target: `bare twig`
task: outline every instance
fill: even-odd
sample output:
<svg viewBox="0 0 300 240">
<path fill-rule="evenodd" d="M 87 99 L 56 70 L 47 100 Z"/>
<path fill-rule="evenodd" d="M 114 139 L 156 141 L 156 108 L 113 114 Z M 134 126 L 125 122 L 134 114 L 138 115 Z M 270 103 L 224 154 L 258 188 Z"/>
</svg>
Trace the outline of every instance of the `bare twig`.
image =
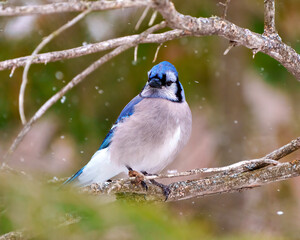
<svg viewBox="0 0 300 240">
<path fill-rule="evenodd" d="M 9 75 L 10 78 L 12 78 L 16 68 L 15 65 L 11 70 L 10 74 Z"/>
<path fill-rule="evenodd" d="M 227 49 L 224 51 L 223 55 L 227 55 L 230 50 L 238 44 L 234 41 L 229 41 L 229 45 Z"/>
<path fill-rule="evenodd" d="M 276 31 L 275 22 L 275 0 L 264 0 L 264 34 L 268 36 L 272 36 L 277 35 Z"/>
<path fill-rule="evenodd" d="M 138 30 L 141 24 L 145 18 L 150 8 L 150 6 L 147 6 L 144 10 L 142 14 L 135 27 L 135 30 Z"/>
<path fill-rule="evenodd" d="M 155 53 L 154 58 L 152 62 L 154 63 L 156 61 L 158 54 L 159 51 L 163 43 L 160 43 L 157 48 Z"/>
<path fill-rule="evenodd" d="M 64 87 L 41 106 L 40 108 L 23 128 L 16 138 L 13 143 L 10 147 L 8 152 L 5 154 L 4 159 L 6 162 L 8 159 L 8 155 L 11 154 L 29 131 L 33 123 L 35 123 L 43 114 L 67 92 L 79 83 L 95 70 L 103 64 L 126 50 L 137 45 L 149 34 L 162 28 L 166 26 L 166 22 L 162 22 L 148 29 L 136 37 L 136 39 L 129 44 L 120 46 L 102 57 L 93 63 L 83 71 L 75 77 Z"/>
<path fill-rule="evenodd" d="M 46 63 L 58 61 L 66 59 L 70 59 L 98 52 L 112 49 L 117 47 L 121 45 L 126 45 L 130 43 L 135 40 L 138 35 L 134 35 L 112 39 L 105 41 L 101 42 L 78 47 L 61 51 L 56 51 L 47 53 L 39 54 L 32 60 L 32 64 Z M 187 36 L 191 36 L 190 32 L 179 30 L 172 30 L 163 33 L 155 34 L 150 34 L 141 41 L 141 43 L 161 43 L 183 37 Z M 25 56 L 0 62 L 0 71 L 2 70 L 25 66 L 26 62 L 31 56 Z"/>
<path fill-rule="evenodd" d="M 145 179 L 151 180 L 155 179 L 159 179 L 170 178 L 188 176 L 201 174 L 206 173 L 217 173 L 222 172 L 227 174 L 232 173 L 238 172 L 239 173 L 256 169 L 260 168 L 267 165 L 277 165 L 278 163 L 277 161 L 270 159 L 251 159 L 253 160 L 249 160 L 241 161 L 231 165 L 222 167 L 210 168 L 193 169 L 188 171 L 169 174 L 161 174 L 150 176 L 145 176 Z M 134 180 L 131 177 L 130 180 Z"/>
<path fill-rule="evenodd" d="M 58 29 L 53 32 L 45 38 L 42 41 L 36 48 L 28 59 L 27 59 L 25 67 L 23 73 L 21 86 L 19 96 L 19 112 L 21 120 L 23 125 L 27 123 L 24 111 L 24 98 L 26 87 L 28 80 L 28 74 L 32 61 L 45 45 L 47 44 L 54 38 L 60 34 L 64 31 L 72 26 L 82 19 L 89 13 L 92 11 L 88 9 L 78 15 L 70 21 L 65 24 Z"/>
<path fill-rule="evenodd" d="M 148 26 L 152 26 L 155 20 L 157 15 L 157 11 L 154 11 L 152 15 L 148 24 Z"/>
<path fill-rule="evenodd" d="M 224 7 L 223 12 L 223 18 L 226 19 L 228 8 L 228 6 L 230 2 L 230 0 L 225 0 L 224 4 L 223 2 L 219 2 L 219 5 L 222 5 Z"/>
<path fill-rule="evenodd" d="M 291 141 L 291 142 L 280 148 L 275 150 L 272 152 L 268 154 L 263 158 L 267 159 L 271 159 L 278 160 L 295 151 L 299 149 L 300 149 L 300 137 L 298 137 L 298 138 Z"/>
<path fill-rule="evenodd" d="M 16 16 L 34 14 L 51 14 L 67 12 L 79 12 L 87 10 L 85 9 L 90 9 L 93 11 L 107 10 L 114 9 L 126 8 L 147 6 L 151 4 L 151 0 L 137 0 L 115 1 L 108 1 L 102 0 L 104 1 L 70 1 L 54 3 L 41 5 L 35 5 L 19 6 L 7 7 L 0 5 L 0 16 Z"/>
<path fill-rule="evenodd" d="M 138 46 L 138 45 L 134 47 L 134 62 L 137 62 Z"/>
</svg>

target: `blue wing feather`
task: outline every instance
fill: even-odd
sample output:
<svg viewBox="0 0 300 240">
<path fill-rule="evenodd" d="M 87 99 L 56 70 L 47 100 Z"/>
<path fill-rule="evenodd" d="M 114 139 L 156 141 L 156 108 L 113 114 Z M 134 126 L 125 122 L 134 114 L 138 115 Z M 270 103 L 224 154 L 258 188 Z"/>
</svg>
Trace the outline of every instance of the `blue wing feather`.
<svg viewBox="0 0 300 240">
<path fill-rule="evenodd" d="M 139 95 L 138 95 L 130 101 L 124 108 L 121 112 L 118 118 L 115 123 L 106 136 L 99 149 L 100 150 L 105 148 L 109 146 L 111 142 L 114 132 L 118 124 L 119 123 L 121 122 L 126 118 L 130 116 L 134 113 L 134 109 L 135 105 L 142 101 L 143 99 L 144 98 Z"/>
<path fill-rule="evenodd" d="M 63 183 L 63 185 L 67 184 L 71 182 L 75 179 L 82 174 L 83 170 L 85 167 L 82 168 L 78 171 L 72 176 Z"/>
<path fill-rule="evenodd" d="M 122 111 L 119 116 L 117 120 L 106 136 L 101 145 L 99 149 L 100 150 L 101 150 L 108 147 L 110 144 L 111 143 L 114 132 L 118 124 L 119 123 L 123 121 L 126 118 L 130 116 L 134 113 L 134 109 L 135 105 L 142 101 L 143 98 L 142 97 L 138 95 L 129 102 Z M 82 174 L 84 167 L 77 172 L 67 180 L 63 183 L 63 185 L 71 182 L 76 179 L 76 178 Z"/>
</svg>

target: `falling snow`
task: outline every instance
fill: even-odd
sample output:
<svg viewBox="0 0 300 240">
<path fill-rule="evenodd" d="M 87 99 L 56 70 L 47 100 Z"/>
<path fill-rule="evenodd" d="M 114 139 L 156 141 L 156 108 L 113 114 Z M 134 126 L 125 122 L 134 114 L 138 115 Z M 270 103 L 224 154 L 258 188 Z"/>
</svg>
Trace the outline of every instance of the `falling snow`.
<svg viewBox="0 0 300 240">
<path fill-rule="evenodd" d="M 55 74 L 56 79 L 61 80 L 63 79 L 64 75 L 61 71 L 57 71 Z"/>
<path fill-rule="evenodd" d="M 63 96 L 60 101 L 61 101 L 62 105 L 66 100 L 66 96 Z"/>
</svg>

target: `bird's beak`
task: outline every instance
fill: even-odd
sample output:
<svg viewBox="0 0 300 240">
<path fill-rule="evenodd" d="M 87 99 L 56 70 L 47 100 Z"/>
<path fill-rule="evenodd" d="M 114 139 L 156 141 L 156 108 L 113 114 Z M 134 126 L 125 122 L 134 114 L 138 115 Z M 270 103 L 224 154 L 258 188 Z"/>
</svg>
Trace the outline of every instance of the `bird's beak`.
<svg viewBox="0 0 300 240">
<path fill-rule="evenodd" d="M 148 84 L 153 88 L 162 88 L 161 81 L 161 80 L 157 78 L 153 78 L 148 80 L 149 83 Z"/>
</svg>

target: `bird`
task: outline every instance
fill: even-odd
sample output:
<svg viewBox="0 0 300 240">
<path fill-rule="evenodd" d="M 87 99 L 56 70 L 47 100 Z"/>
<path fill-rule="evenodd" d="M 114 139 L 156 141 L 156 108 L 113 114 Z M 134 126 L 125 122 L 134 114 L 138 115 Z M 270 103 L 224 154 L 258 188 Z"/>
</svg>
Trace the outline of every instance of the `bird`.
<svg viewBox="0 0 300 240">
<path fill-rule="evenodd" d="M 158 173 L 173 161 L 182 148 L 186 145 L 190 137 L 192 126 L 192 115 L 188 104 L 186 101 L 183 87 L 179 80 L 176 68 L 170 62 L 164 61 L 152 67 L 148 74 L 148 79 L 141 92 L 128 103 L 122 111 L 103 141 L 100 147 L 93 155 L 88 163 L 66 181 L 64 184 L 68 184 L 72 182 L 78 186 L 82 187 L 90 185 L 94 183 L 102 184 L 113 177 L 123 172 L 127 173 L 131 176 L 135 176 L 140 173 L 143 175 L 150 175 Z M 168 190 L 162 184 L 152 181 L 163 188 L 165 194 L 168 194 Z"/>
</svg>

